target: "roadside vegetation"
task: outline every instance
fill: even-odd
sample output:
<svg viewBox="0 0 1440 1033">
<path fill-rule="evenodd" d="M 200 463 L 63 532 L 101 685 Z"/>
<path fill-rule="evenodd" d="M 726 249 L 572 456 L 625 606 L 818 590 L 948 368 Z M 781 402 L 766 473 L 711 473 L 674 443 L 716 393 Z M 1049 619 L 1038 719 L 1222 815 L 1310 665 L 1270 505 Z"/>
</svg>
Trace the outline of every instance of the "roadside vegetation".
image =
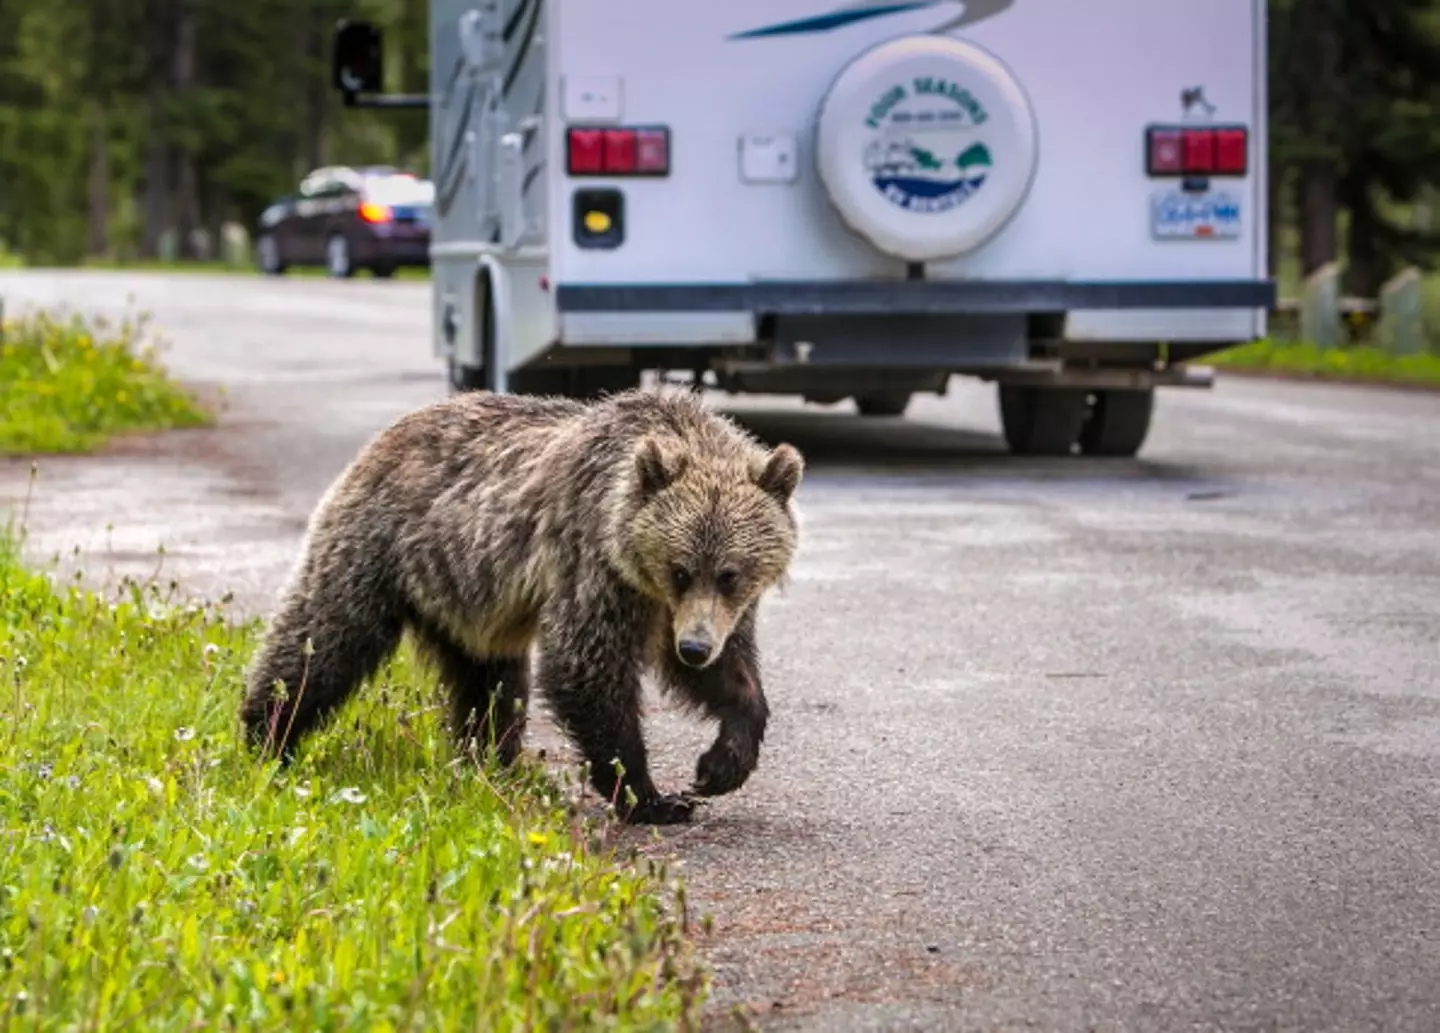
<svg viewBox="0 0 1440 1033">
<path fill-rule="evenodd" d="M 226 619 L 223 605 L 176 605 L 161 585 L 128 582 L 109 596 L 22 566 L 12 537 L 0 537 L 0 1015 L 6 1028 L 61 1029 L 662 1029 L 692 1026 L 705 985 L 684 940 L 683 908 L 666 907 L 666 871 L 629 864 L 563 805 L 561 789 L 534 765 L 508 773 L 451 752 L 430 684 L 407 650 L 376 676 L 376 683 L 286 771 L 245 751 L 233 726 L 240 679 L 258 628 Z"/>
<path fill-rule="evenodd" d="M 77 315 L 65 317 L 42 311 L 0 323 L 0 456 L 90 451 L 121 433 L 207 426 L 213 421 L 210 412 L 195 396 L 171 380 L 157 359 L 153 347 L 143 345 L 143 320 L 126 321 L 114 326 L 103 320 L 88 321 Z"/>
<path fill-rule="evenodd" d="M 1440 354 L 1429 352 L 1407 355 L 1397 355 L 1371 345 L 1352 345 L 1327 348 L 1304 342 L 1266 339 L 1209 356 L 1203 361 L 1221 370 L 1250 371 L 1351 382 L 1440 386 Z"/>
<path fill-rule="evenodd" d="M 479 758 L 455 756 L 441 720 L 432 676 L 404 649 L 333 727 L 319 734 L 289 770 L 263 762 L 240 744 L 235 723 L 242 672 L 256 641 L 259 623 L 233 621 L 220 605 L 180 605 L 173 584 L 125 582 L 107 594 L 22 564 L 19 537 L 0 524 L 0 1028 L 35 1029 L 663 1029 L 692 1027 L 706 987 L 686 941 L 684 900 L 664 869 L 616 855 L 607 827 L 580 819 L 562 787 L 534 763 L 503 773 Z M 0 349 L 0 453 L 74 452 L 96 447 L 115 433 L 203 425 L 209 414 L 141 348 L 142 322 L 109 325 L 42 313 L 6 323 Z"/>
</svg>

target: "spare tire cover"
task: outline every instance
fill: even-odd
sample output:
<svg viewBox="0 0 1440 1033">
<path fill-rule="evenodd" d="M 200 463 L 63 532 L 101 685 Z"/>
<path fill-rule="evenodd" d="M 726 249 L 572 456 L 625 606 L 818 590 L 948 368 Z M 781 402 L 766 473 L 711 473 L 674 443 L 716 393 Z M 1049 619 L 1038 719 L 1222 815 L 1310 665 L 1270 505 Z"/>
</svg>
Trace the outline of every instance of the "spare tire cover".
<svg viewBox="0 0 1440 1033">
<path fill-rule="evenodd" d="M 1028 193 L 1037 163 L 1037 129 L 1029 99 L 1005 66 L 994 56 L 973 44 L 942 36 L 911 36 L 886 41 L 863 53 L 840 72 L 820 107 L 816 134 L 816 164 L 821 181 L 845 223 L 880 249 L 912 263 L 959 256 L 983 244 L 1013 216 Z"/>
</svg>

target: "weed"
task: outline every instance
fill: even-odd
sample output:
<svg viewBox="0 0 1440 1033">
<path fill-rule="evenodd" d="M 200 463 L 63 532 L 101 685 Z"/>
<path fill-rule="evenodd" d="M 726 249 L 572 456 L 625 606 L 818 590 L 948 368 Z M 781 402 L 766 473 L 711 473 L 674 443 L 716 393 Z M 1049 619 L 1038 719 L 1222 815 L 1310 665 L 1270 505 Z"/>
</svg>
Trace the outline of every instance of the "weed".
<svg viewBox="0 0 1440 1033">
<path fill-rule="evenodd" d="M 42 311 L 0 324 L 0 455 L 79 452 L 94 449 L 119 433 L 210 425 L 212 415 L 188 392 L 174 383 L 158 361 L 153 346 L 143 346 L 144 319 L 127 320 L 113 326 L 104 319 L 87 320 L 75 314 L 67 318 Z"/>
</svg>

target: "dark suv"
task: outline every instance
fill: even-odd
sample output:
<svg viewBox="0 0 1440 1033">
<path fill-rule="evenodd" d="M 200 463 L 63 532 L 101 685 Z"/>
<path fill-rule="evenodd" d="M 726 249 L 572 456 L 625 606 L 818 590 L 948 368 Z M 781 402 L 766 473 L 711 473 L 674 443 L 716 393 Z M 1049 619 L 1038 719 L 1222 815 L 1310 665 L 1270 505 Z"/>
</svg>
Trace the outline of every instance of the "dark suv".
<svg viewBox="0 0 1440 1033">
<path fill-rule="evenodd" d="M 428 266 L 434 191 L 432 182 L 388 166 L 354 167 L 339 166 L 316 169 L 302 180 L 297 194 L 277 201 L 260 214 L 256 240 L 256 257 L 262 273 L 279 276 L 288 266 L 323 265 L 331 277 L 351 277 L 358 268 L 368 268 L 377 277 L 390 277 L 399 266 Z"/>
</svg>

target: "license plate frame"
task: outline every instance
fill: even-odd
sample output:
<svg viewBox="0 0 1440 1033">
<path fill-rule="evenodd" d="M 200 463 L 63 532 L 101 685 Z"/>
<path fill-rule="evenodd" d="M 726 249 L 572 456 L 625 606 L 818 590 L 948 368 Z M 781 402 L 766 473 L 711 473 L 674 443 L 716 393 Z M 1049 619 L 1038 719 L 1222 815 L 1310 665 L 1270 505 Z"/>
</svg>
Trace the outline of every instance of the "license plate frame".
<svg viewBox="0 0 1440 1033">
<path fill-rule="evenodd" d="M 1224 188 L 1213 188 L 1195 192 L 1175 188 L 1162 191 L 1152 196 L 1150 208 L 1151 235 L 1155 240 L 1172 241 L 1234 241 L 1243 235 L 1243 211 L 1242 200 L 1236 191 Z"/>
</svg>

